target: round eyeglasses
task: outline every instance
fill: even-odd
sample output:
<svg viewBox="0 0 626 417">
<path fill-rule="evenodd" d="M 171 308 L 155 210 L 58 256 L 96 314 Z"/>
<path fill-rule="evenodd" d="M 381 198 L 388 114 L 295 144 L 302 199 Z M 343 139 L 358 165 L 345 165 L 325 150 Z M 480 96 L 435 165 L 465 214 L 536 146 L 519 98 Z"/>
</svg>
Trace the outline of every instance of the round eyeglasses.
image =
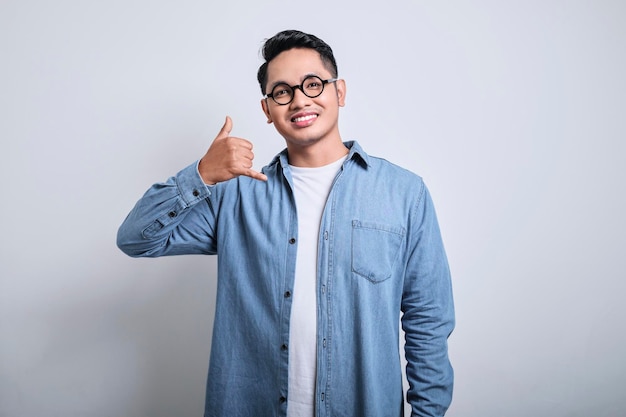
<svg viewBox="0 0 626 417">
<path fill-rule="evenodd" d="M 300 85 L 289 86 L 287 83 L 279 83 L 272 88 L 271 93 L 266 94 L 265 98 L 272 98 L 274 102 L 280 105 L 287 105 L 293 101 L 295 94 L 295 89 L 300 89 L 304 95 L 310 98 L 314 98 L 320 96 L 324 90 L 324 85 L 337 81 L 337 78 L 332 78 L 324 80 L 317 76 L 307 76 Z"/>
</svg>

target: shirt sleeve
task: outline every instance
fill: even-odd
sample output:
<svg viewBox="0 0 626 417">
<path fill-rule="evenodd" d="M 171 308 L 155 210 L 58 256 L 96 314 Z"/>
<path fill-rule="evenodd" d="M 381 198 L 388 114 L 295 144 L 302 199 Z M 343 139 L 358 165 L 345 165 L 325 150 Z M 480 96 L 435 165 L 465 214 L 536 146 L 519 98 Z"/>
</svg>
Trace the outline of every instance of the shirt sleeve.
<svg viewBox="0 0 626 417">
<path fill-rule="evenodd" d="M 214 206 L 210 200 L 217 186 L 206 186 L 199 175 L 196 162 L 162 183 L 154 184 L 135 205 L 119 228 L 117 236 L 117 245 L 126 254 L 133 257 L 153 257 L 184 254 L 216 254 L 215 219 Z"/>
<path fill-rule="evenodd" d="M 448 356 L 447 340 L 454 327 L 454 310 L 450 272 L 433 204 L 426 186 L 422 184 L 422 188 L 412 222 L 408 263 L 405 278 L 402 303 L 402 324 L 405 334 L 405 355 L 407 362 L 406 374 L 409 385 L 407 398 L 412 408 L 412 417 L 428 417 L 443 416 L 451 403 L 453 387 L 453 371 Z"/>
</svg>

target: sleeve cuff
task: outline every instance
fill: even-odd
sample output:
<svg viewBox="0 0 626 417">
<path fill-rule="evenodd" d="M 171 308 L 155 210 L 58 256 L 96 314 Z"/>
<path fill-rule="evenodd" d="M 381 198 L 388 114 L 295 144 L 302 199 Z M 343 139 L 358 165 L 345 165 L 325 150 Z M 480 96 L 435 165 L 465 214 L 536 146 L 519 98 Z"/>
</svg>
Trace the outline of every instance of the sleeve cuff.
<svg viewBox="0 0 626 417">
<path fill-rule="evenodd" d="M 199 173 L 198 168 L 199 161 L 196 162 L 181 170 L 176 176 L 176 181 L 181 197 L 188 206 L 193 205 L 207 198 L 211 195 L 211 190 L 214 186 L 205 185 Z"/>
</svg>

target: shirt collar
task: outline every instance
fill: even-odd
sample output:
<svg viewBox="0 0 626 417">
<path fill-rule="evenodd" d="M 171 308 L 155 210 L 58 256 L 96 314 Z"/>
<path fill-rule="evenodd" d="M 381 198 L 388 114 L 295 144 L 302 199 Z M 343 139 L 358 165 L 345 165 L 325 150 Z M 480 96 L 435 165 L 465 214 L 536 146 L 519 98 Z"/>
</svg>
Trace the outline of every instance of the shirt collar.
<svg viewBox="0 0 626 417">
<path fill-rule="evenodd" d="M 370 166 L 368 154 L 361 148 L 357 141 L 347 141 L 343 143 L 349 150 L 349 154 L 346 161 L 352 160 L 353 159 L 358 162 L 365 168 Z M 273 158 L 269 165 L 270 166 L 280 162 L 281 166 L 286 167 L 288 164 L 288 158 L 287 147 L 278 154 Z"/>
</svg>

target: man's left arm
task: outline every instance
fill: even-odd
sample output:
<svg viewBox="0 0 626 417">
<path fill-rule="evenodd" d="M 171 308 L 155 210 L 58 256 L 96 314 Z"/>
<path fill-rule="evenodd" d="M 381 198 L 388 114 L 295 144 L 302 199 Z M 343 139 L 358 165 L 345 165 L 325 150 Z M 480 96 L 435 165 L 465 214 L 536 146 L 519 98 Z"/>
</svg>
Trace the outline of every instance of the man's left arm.
<svg viewBox="0 0 626 417">
<path fill-rule="evenodd" d="M 404 284 L 402 303 L 402 326 L 405 333 L 405 355 L 407 362 L 406 372 L 409 385 L 407 397 L 412 409 L 412 417 L 435 417 L 443 416 L 451 403 L 453 387 L 453 372 L 448 356 L 447 340 L 454 327 L 454 310 L 450 272 L 432 200 L 426 187 L 422 182 L 422 187 L 410 228 L 411 232 L 409 238 L 409 255 Z"/>
</svg>

